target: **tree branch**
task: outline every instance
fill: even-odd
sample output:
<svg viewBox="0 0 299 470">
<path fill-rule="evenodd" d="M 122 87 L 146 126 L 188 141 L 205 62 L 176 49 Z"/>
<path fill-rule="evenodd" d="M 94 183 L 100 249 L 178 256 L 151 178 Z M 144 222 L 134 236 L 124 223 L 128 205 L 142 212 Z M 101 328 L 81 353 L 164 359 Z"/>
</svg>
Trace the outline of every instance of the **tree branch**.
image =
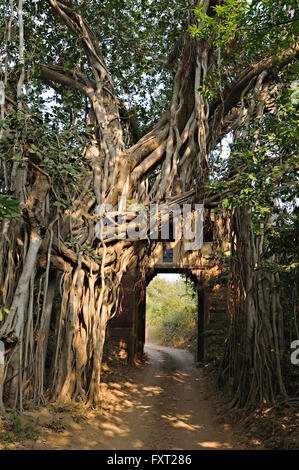
<svg viewBox="0 0 299 470">
<path fill-rule="evenodd" d="M 299 51 L 299 44 L 295 44 L 297 45 L 292 49 L 287 50 L 282 56 L 278 57 L 277 56 L 268 58 L 264 58 L 256 64 L 245 70 L 236 78 L 232 84 L 226 86 L 223 92 L 223 102 L 220 98 L 210 104 L 210 119 L 218 107 L 223 103 L 223 111 L 226 115 L 231 109 L 237 105 L 242 93 L 251 81 L 253 79 L 265 70 L 269 71 L 273 71 L 277 64 L 278 61 L 283 61 L 283 63 L 287 63 L 296 58 Z"/>
<path fill-rule="evenodd" d="M 62 67 L 56 66 L 42 65 L 40 69 L 40 76 L 42 80 L 43 80 L 51 86 L 53 86 L 52 83 L 58 83 L 69 87 L 76 90 L 80 91 L 87 96 L 92 91 L 94 91 L 93 82 L 82 74 L 79 75 L 74 72 L 73 75 L 74 79 L 64 73 Z M 82 77 L 84 77 L 85 84 L 82 83 Z M 90 83 L 90 86 L 87 86 L 86 83 Z"/>
</svg>

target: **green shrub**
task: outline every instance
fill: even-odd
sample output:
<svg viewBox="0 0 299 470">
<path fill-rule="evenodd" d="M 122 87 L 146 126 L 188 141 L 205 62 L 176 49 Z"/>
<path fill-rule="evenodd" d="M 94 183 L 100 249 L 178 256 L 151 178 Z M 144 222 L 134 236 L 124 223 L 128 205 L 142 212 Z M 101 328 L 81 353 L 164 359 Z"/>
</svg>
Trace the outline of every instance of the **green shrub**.
<svg viewBox="0 0 299 470">
<path fill-rule="evenodd" d="M 175 347 L 188 348 L 195 351 L 197 332 L 197 300 L 195 291 L 193 285 L 190 281 L 184 282 L 183 279 L 174 283 L 165 281 L 159 278 L 155 278 L 148 287 L 147 298 L 147 325 L 150 329 L 152 338 L 158 343 L 166 346 Z"/>
</svg>

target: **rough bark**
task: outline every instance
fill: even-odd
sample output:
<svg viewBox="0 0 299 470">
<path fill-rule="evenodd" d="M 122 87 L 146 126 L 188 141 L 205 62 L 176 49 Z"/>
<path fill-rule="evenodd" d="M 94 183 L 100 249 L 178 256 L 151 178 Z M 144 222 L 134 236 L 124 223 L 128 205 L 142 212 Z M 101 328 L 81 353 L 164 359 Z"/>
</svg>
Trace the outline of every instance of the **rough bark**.
<svg viewBox="0 0 299 470">
<path fill-rule="evenodd" d="M 208 156 L 225 133 L 239 125 L 244 116 L 244 107 L 239 106 L 245 95 L 256 86 L 263 72 L 269 72 L 274 66 L 274 61 L 268 58 L 241 72 L 233 83 L 224 88 L 222 99 L 209 104 L 206 99 L 198 90 L 215 65 L 211 44 L 205 40 L 191 40 L 187 34 L 180 40 L 180 56 L 174 81 L 172 98 L 168 108 L 152 131 L 130 148 L 125 149 L 118 100 L 97 39 L 86 22 L 67 0 L 47 0 L 84 50 L 93 72 L 93 77 L 88 77 L 77 71 L 68 74 L 62 67 L 46 64 L 41 67 L 40 78 L 55 88 L 60 84 L 84 93 L 90 104 L 89 122 L 97 129 L 83 155 L 90 169 L 83 182 L 76 187 L 63 188 L 74 203 L 71 209 L 56 211 L 51 204 L 57 199 L 51 177 L 36 164 L 33 184 L 29 181 L 27 171 L 17 173 L 17 167 L 5 168 L 5 178 L 12 186 L 15 196 L 23 203 L 22 220 L 1 224 L 0 259 L 6 268 L 0 272 L 1 303 L 7 305 L 11 312 L 0 326 L 0 340 L 6 344 L 5 384 L 0 377 L 0 406 L 3 394 L 8 402 L 22 404 L 24 390 L 27 398 L 42 402 L 49 398 L 64 400 L 81 396 L 94 405 L 100 401 L 100 376 L 107 321 L 118 311 L 121 281 L 125 271 L 135 262 L 146 264 L 149 248 L 148 240 L 137 241 L 99 240 L 95 234 L 99 207 L 104 203 L 112 205 L 117 213 L 118 196 L 125 196 L 147 206 L 152 202 L 180 203 L 205 202 L 204 182 L 208 180 Z M 252 299 L 249 294 L 240 314 L 234 312 L 234 321 L 245 324 L 250 336 L 259 327 Z M 248 247 L 241 252 L 244 272 L 244 278 L 235 293 L 236 298 L 251 292 L 252 282 L 250 269 L 253 249 Z M 94 249 L 97 256 L 102 258 L 100 263 L 83 251 L 84 245 Z M 72 249 L 65 244 L 72 236 L 78 241 Z M 59 270 L 57 283 L 49 275 L 54 270 Z M 53 342 L 49 342 L 50 323 L 54 329 Z M 273 310 L 271 335 L 277 321 Z M 248 351 L 249 344 L 247 335 L 242 346 Z M 89 196 L 85 188 L 93 188 L 94 197 Z M 257 292 L 262 296 L 260 284 L 256 283 Z M 201 2 L 208 10 L 210 1 Z M 244 236 L 244 229 L 240 228 L 239 238 Z M 234 375 L 238 372 L 233 362 L 228 366 L 235 368 Z M 52 365 L 46 369 L 46 357 Z M 269 385 L 270 374 L 265 379 Z M 238 356 L 241 351 L 233 351 Z"/>
<path fill-rule="evenodd" d="M 230 327 L 225 352 L 219 373 L 219 381 L 221 385 L 228 384 L 232 395 L 231 405 L 236 407 L 249 408 L 274 402 L 277 398 L 288 399 L 282 377 L 281 361 L 283 350 L 283 345 L 279 338 L 282 331 L 283 312 L 279 300 L 279 280 L 276 275 L 261 270 L 261 258 L 264 249 L 263 240 L 255 238 L 252 227 L 250 206 L 246 206 L 236 210 L 232 219 L 232 233 L 230 285 Z"/>
</svg>

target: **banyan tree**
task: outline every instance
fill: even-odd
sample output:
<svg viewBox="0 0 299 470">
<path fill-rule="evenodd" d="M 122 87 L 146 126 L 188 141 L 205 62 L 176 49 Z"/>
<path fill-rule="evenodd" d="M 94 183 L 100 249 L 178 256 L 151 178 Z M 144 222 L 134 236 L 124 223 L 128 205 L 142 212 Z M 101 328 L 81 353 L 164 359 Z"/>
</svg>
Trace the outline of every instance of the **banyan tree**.
<svg viewBox="0 0 299 470">
<path fill-rule="evenodd" d="M 0 406 L 22 404 L 26 399 L 42 403 L 49 399 L 74 399 L 79 396 L 93 405 L 100 401 L 100 376 L 107 321 L 118 313 L 122 276 L 135 260 L 145 267 L 151 247 L 150 239 L 132 240 L 119 237 L 101 238 L 98 231 L 103 203 L 112 207 L 118 225 L 130 223 L 130 212 L 124 221 L 118 220 L 119 198 L 124 197 L 148 208 L 151 203 L 179 204 L 186 203 L 221 204 L 223 194 L 209 189 L 210 156 L 228 134 L 235 140 L 248 138 L 254 150 L 265 114 L 275 112 L 275 93 L 284 70 L 294 63 L 296 52 L 293 29 L 295 5 L 277 2 L 277 13 L 270 10 L 271 21 L 261 16 L 261 33 L 275 25 L 283 31 L 281 44 L 271 43 L 271 34 L 261 35 L 262 47 L 254 49 L 252 30 L 259 31 L 258 19 L 267 2 L 205 0 L 195 1 L 108 1 L 43 0 L 35 2 L 10 0 L 1 4 L 1 52 L 1 193 L 19 202 L 20 216 L 1 220 L 0 257 L 0 340 L 4 350 L 4 365 L 0 365 Z M 280 359 L 282 311 L 278 289 L 273 293 L 270 286 L 277 281 L 276 274 L 262 276 L 254 271 L 263 250 L 263 241 L 255 238 L 252 228 L 250 204 L 234 211 L 231 222 L 232 257 L 230 266 L 231 322 L 220 376 L 222 382 L 230 381 L 238 404 L 265 399 L 273 400 L 277 394 L 286 395 L 282 377 Z M 231 165 L 230 180 L 234 181 L 239 165 Z M 232 185 L 236 195 L 239 189 Z"/>
</svg>

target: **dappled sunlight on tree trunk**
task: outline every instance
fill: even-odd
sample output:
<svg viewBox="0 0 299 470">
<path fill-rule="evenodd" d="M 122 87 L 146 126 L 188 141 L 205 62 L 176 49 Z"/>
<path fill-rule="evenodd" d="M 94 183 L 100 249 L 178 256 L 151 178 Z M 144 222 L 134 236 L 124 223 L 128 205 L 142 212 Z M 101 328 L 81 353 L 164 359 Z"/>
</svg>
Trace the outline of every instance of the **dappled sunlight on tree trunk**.
<svg viewBox="0 0 299 470">
<path fill-rule="evenodd" d="M 107 7 L 94 3 L 49 0 L 45 2 L 18 2 L 18 24 L 15 20 L 17 2 L 10 1 L 10 12 L 2 6 L 0 12 L 7 18 L 1 56 L 8 56 L 0 73 L 5 95 L 1 110 L 1 173 L 0 190 L 6 197 L 0 200 L 1 229 L 0 248 L 0 308 L 6 308 L 0 320 L 0 340 L 5 346 L 5 367 L 0 372 L 0 403 L 22 407 L 24 400 L 32 400 L 40 404 L 52 399 L 61 401 L 80 398 L 93 405 L 100 403 L 100 378 L 107 323 L 119 311 L 122 294 L 121 284 L 124 273 L 135 263 L 144 277 L 153 244 L 149 237 L 140 240 L 122 239 L 121 233 L 134 217 L 127 205 L 125 220 L 121 219 L 118 203 L 120 196 L 130 203 L 140 204 L 149 212 L 150 203 L 164 203 L 168 205 L 201 203 L 220 210 L 225 197 L 231 194 L 236 198 L 240 192 L 237 176 L 243 169 L 232 163 L 228 186 L 223 191 L 210 185 L 209 158 L 226 135 L 242 136 L 254 117 L 261 123 L 263 114 L 273 110 L 273 94 L 282 70 L 292 65 L 297 50 L 292 30 L 281 45 L 281 38 L 261 39 L 261 49 L 255 49 L 250 34 L 244 28 L 254 6 L 241 2 L 236 9 L 217 1 L 196 1 L 191 6 L 180 0 L 177 7 L 167 2 L 150 2 L 149 11 L 137 10 L 131 5 L 123 6 L 124 20 L 118 37 L 114 39 L 113 2 L 108 2 Z M 233 213 L 231 276 L 231 322 L 221 373 L 222 382 L 233 381 L 234 402 L 242 406 L 266 399 L 273 401 L 278 393 L 286 396 L 281 372 L 282 320 L 279 291 L 271 289 L 280 282 L 277 274 L 260 275 L 254 271 L 263 252 L 263 242 L 254 236 L 246 200 L 239 199 L 240 208 Z M 99 236 L 103 204 L 111 206 L 118 225 L 118 235 L 108 239 Z M 115 58 L 114 40 L 126 49 L 128 36 L 138 59 L 130 70 L 130 58 L 125 57 L 128 69 L 118 70 L 119 62 L 123 64 L 122 54 Z M 133 79 L 131 95 L 140 81 L 140 95 L 130 106 L 129 81 Z M 169 57 L 163 61 L 154 55 L 160 50 Z M 19 215 L 13 202 L 7 205 L 7 197 L 19 202 Z M 220 23 L 223 28 L 223 39 L 215 33 Z M 152 81 L 147 90 L 143 90 L 145 80 Z M 144 93 L 147 97 L 143 109 L 140 104 Z M 170 26 L 159 16 L 168 15 Z M 265 15 L 272 16 L 265 1 Z M 256 25 L 260 13 L 253 10 Z M 43 97 L 51 90 L 55 98 Z M 138 33 L 144 42 L 138 45 Z M 140 118 L 140 128 L 136 124 L 136 116 Z M 133 70 L 137 79 L 129 78 Z M 147 107 L 149 118 L 143 118 Z"/>
</svg>

